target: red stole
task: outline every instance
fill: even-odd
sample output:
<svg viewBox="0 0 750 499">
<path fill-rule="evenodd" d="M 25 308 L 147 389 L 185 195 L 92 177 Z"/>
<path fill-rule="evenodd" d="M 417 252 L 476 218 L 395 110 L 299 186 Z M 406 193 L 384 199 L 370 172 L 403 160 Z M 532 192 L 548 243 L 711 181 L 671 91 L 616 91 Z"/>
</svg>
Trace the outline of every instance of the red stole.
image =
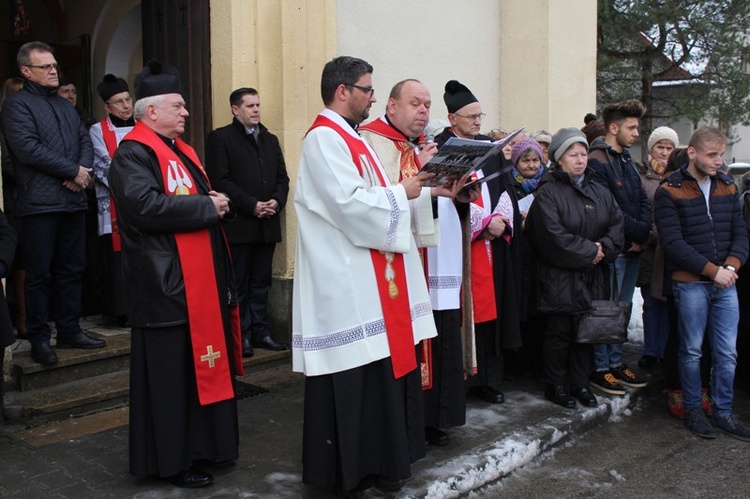
<svg viewBox="0 0 750 499">
<path fill-rule="evenodd" d="M 475 324 L 497 319 L 497 306 L 495 297 L 493 267 L 491 248 L 491 243 L 481 236 L 471 243 L 471 280 L 473 301 L 474 319 Z M 484 201 L 482 195 L 473 203 L 484 208 Z"/>
<path fill-rule="evenodd" d="M 389 124 L 383 119 L 378 119 L 359 128 L 361 129 L 372 132 L 392 140 L 401 154 L 399 169 L 403 178 L 410 178 L 417 174 L 423 165 L 421 165 L 413 145 L 406 136 Z M 423 134 L 418 138 L 418 142 L 424 141 L 424 136 Z"/>
<path fill-rule="evenodd" d="M 100 123 L 104 142 L 108 152 L 110 159 L 114 157 L 115 152 L 117 148 L 117 144 L 116 135 L 109 120 L 106 116 Z M 115 203 L 113 198 L 110 194 L 110 213 L 112 233 L 112 247 L 114 252 L 121 252 L 121 242 L 119 230 L 117 223 Z"/>
<path fill-rule="evenodd" d="M 233 379 L 229 364 L 233 359 L 237 374 L 244 375 L 241 353 L 241 341 L 237 307 L 233 307 L 231 320 L 234 343 L 234 358 L 229 360 L 215 273 L 213 251 L 209 229 L 200 229 L 195 231 L 174 233 L 185 286 L 185 291 L 197 388 L 200 404 L 205 405 L 234 398 Z M 196 180 L 177 154 L 153 131 L 141 122 L 137 122 L 134 128 L 123 140 L 130 140 L 142 143 L 154 151 L 161 170 L 163 183 L 166 195 L 198 195 Z M 208 179 L 193 148 L 177 137 L 174 145 L 197 166 L 208 183 Z"/>
<path fill-rule="evenodd" d="M 400 154 L 399 167 L 400 179 L 410 178 L 416 175 L 422 168 L 413 145 L 406 136 L 387 122 L 383 117 L 360 127 L 360 130 L 366 130 L 389 139 L 393 141 L 394 145 Z M 431 338 L 420 341 L 419 345 L 420 353 L 420 367 L 423 390 L 430 390 L 433 386 L 433 379 Z M 426 282 L 429 284 L 427 260 L 427 252 L 422 248 L 418 248 L 424 269 Z M 418 142 L 424 141 L 424 134 L 418 138 Z"/>
<path fill-rule="evenodd" d="M 400 378 L 417 367 L 410 307 L 403 255 L 399 253 L 387 253 L 371 249 L 371 255 L 377 283 L 395 379 Z M 388 185 L 382 172 L 377 166 L 377 162 L 364 142 L 353 137 L 339 125 L 326 116 L 318 115 L 308 132 L 318 127 L 328 127 L 337 132 L 347 145 L 360 175 L 364 177 L 363 160 L 368 162 L 377 175 L 380 183 L 384 187 Z"/>
</svg>

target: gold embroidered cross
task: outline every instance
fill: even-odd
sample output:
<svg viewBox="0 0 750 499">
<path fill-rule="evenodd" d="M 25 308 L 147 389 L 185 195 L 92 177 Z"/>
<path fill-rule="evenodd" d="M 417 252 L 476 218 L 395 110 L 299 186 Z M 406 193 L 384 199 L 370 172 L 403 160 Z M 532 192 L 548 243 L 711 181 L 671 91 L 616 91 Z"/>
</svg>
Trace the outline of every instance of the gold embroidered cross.
<svg viewBox="0 0 750 499">
<path fill-rule="evenodd" d="M 207 354 L 201 356 L 201 362 L 209 362 L 209 368 L 215 368 L 215 359 L 222 357 L 220 351 L 214 352 L 212 345 L 207 345 Z"/>
</svg>

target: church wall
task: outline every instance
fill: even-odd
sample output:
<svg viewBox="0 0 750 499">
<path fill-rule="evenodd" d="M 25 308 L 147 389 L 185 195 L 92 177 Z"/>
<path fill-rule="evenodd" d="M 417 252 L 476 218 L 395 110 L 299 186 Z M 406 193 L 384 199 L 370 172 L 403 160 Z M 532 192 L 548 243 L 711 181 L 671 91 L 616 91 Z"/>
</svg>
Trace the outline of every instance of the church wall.
<svg viewBox="0 0 750 499">
<path fill-rule="evenodd" d="M 502 25 L 501 58 L 504 70 L 501 75 L 501 107 L 505 125 L 510 128 L 525 125 L 530 132 L 543 127 L 553 133 L 562 127 L 582 127 L 584 114 L 596 111 L 596 34 L 597 6 L 595 0 L 569 0 L 562 2 L 551 0 L 527 0 L 523 2 L 508 1 L 500 2 L 502 7 Z"/>
<path fill-rule="evenodd" d="M 442 97 L 446 82 L 454 78 L 466 85 L 478 98 L 486 117 L 482 124 L 482 131 L 486 132 L 501 125 L 503 111 L 500 106 L 502 68 L 500 55 L 502 2 L 495 0 L 478 0 L 459 2 L 452 0 L 422 0 L 407 2 L 396 0 L 381 0 L 373 2 L 338 0 L 338 42 L 337 55 L 350 55 L 364 59 L 374 66 L 373 83 L 378 101 L 373 105 L 371 116 L 376 117 L 383 113 L 391 87 L 399 81 L 408 78 L 417 78 L 427 86 L 432 98 L 431 119 L 447 119 L 447 112 Z"/>
</svg>

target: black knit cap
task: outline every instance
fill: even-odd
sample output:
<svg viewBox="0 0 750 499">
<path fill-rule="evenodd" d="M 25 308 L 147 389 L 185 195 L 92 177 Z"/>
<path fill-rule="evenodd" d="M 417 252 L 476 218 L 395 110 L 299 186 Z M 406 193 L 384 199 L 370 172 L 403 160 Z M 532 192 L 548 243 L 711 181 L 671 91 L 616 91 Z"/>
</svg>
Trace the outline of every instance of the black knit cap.
<svg viewBox="0 0 750 499">
<path fill-rule="evenodd" d="M 123 78 L 118 78 L 111 74 L 107 74 L 103 77 L 103 81 L 98 84 L 97 91 L 103 101 L 106 102 L 114 95 L 124 92 L 129 92 L 129 88 L 127 83 Z"/>
<path fill-rule="evenodd" d="M 146 97 L 174 93 L 181 93 L 181 90 L 178 71 L 174 66 L 163 64 L 159 61 L 153 59 L 148 61 L 140 73 L 136 77 L 134 82 L 136 99 L 141 99 Z"/>
<path fill-rule="evenodd" d="M 449 80 L 445 86 L 445 92 L 443 98 L 449 113 L 455 113 L 466 105 L 479 101 L 470 90 L 466 86 L 455 80 Z"/>
</svg>

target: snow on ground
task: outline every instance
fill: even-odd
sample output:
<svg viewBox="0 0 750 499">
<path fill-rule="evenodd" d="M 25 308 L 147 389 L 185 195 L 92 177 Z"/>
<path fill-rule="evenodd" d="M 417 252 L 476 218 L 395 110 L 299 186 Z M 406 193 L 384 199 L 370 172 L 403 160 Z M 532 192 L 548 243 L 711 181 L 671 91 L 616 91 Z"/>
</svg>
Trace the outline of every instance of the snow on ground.
<svg viewBox="0 0 750 499">
<path fill-rule="evenodd" d="M 632 298 L 633 304 L 631 318 L 628 329 L 628 342 L 643 345 L 643 325 L 642 312 L 643 300 L 640 292 L 640 288 L 636 288 Z"/>
</svg>

